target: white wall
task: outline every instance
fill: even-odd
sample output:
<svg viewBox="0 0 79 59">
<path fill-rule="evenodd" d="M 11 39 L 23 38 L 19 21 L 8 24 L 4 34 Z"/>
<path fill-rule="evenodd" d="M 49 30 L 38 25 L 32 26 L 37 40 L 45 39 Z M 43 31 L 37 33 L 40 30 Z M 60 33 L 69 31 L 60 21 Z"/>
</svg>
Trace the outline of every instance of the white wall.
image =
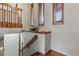
<svg viewBox="0 0 79 59">
<path fill-rule="evenodd" d="M 23 14 L 22 19 L 23 27 L 24 29 L 29 27 L 30 23 L 30 18 L 29 14 L 30 16 L 29 11 L 30 13 L 29 8 L 29 4 L 27 3 L 22 5 L 24 6 L 22 7 L 23 9 Z"/>
<path fill-rule="evenodd" d="M 36 3 L 34 3 L 34 21 L 35 19 L 34 24 L 36 26 L 38 26 L 38 4 Z"/>
<path fill-rule="evenodd" d="M 49 28 L 52 32 L 52 34 L 51 39 L 52 37 L 51 42 L 51 49 L 54 49 L 58 51 L 62 52 L 67 55 L 79 55 L 79 4 L 69 3 L 71 4 L 65 3 L 64 6 L 64 25 L 55 25 L 51 24 L 54 23 L 52 21 L 53 17 L 52 12 L 53 14 L 52 10 L 53 12 L 52 5 L 53 4 L 45 4 L 45 26 Z"/>
<path fill-rule="evenodd" d="M 30 7 L 29 9 L 30 3 L 26 3 L 22 5 L 24 6 L 22 7 L 23 9 L 23 15 L 22 19 L 23 27 L 24 29 L 29 28 L 30 24 Z M 33 13 L 34 19 L 34 25 L 37 26 L 38 26 L 38 4 L 36 3 L 34 3 L 34 15 Z"/>
<path fill-rule="evenodd" d="M 51 16 L 52 14 L 52 4 L 48 4 L 50 3 L 46 4 L 45 5 L 45 26 L 48 28 L 52 31 L 52 34 L 51 39 L 52 37 L 51 42 L 51 49 L 55 49 L 56 50 L 65 53 L 63 54 L 72 55 L 79 55 L 79 46 L 78 48 L 79 44 L 79 35 L 78 37 L 79 33 L 79 26 L 78 28 L 79 22 L 79 4 L 64 4 L 64 25 L 55 25 L 51 24 L 54 22 L 52 22 L 53 16 Z M 23 20 L 24 28 L 27 28 L 29 25 L 29 20 L 28 16 L 29 18 L 28 13 L 28 5 L 26 4 L 24 4 L 23 9 L 24 7 L 24 11 L 23 14 L 24 12 Z M 0 31 L 1 33 L 3 29 L 0 29 Z M 6 32 L 10 31 L 8 30 L 6 31 L 4 32 Z M 14 30 L 13 28 L 12 31 Z"/>
</svg>

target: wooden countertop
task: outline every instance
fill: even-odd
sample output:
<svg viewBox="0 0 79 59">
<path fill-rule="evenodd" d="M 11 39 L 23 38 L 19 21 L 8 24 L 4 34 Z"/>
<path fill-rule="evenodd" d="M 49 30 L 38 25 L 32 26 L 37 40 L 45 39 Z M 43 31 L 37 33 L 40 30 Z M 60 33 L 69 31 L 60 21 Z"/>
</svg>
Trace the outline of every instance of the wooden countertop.
<svg viewBox="0 0 79 59">
<path fill-rule="evenodd" d="M 51 33 L 51 31 L 39 31 L 41 32 L 37 31 L 33 31 L 27 30 L 22 30 L 22 32 L 30 32 L 34 33 L 45 34 Z"/>
</svg>

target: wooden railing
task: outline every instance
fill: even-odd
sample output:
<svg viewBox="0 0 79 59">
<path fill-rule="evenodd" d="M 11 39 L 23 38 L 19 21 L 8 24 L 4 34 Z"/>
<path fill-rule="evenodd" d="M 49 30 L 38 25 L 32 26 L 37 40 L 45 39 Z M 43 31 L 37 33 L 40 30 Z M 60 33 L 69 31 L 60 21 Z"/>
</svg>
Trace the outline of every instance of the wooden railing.
<svg viewBox="0 0 79 59">
<path fill-rule="evenodd" d="M 23 24 L 22 26 L 22 9 L 17 7 L 13 7 L 10 5 L 6 3 L 0 3 L 0 28 L 22 28 Z"/>
<path fill-rule="evenodd" d="M 23 46 L 23 42 L 22 45 L 22 50 L 21 48 L 22 56 L 24 54 L 23 51 L 27 48 L 29 47 L 37 40 L 38 36 L 36 35 L 34 35 L 30 41 Z M 19 50 L 19 52 L 20 52 L 20 51 Z M 19 55 L 20 55 L 20 54 L 19 53 Z"/>
</svg>

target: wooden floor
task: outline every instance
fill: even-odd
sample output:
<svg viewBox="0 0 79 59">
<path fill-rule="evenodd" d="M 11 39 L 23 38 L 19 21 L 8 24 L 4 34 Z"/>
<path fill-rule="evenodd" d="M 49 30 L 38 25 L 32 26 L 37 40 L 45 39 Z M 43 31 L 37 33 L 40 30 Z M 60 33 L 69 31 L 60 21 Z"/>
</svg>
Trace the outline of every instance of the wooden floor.
<svg viewBox="0 0 79 59">
<path fill-rule="evenodd" d="M 37 52 L 32 55 L 33 56 L 66 56 L 64 54 L 51 50 L 49 51 L 44 55 L 41 53 Z"/>
</svg>

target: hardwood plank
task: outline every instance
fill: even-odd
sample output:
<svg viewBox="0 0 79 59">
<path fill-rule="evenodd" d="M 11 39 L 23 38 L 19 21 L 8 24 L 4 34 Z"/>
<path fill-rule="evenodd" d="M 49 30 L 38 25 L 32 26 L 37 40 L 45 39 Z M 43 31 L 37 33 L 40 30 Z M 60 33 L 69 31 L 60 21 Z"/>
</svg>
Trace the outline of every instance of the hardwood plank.
<svg viewBox="0 0 79 59">
<path fill-rule="evenodd" d="M 63 54 L 53 50 L 49 50 L 45 55 L 46 56 L 66 56 Z"/>
<path fill-rule="evenodd" d="M 45 55 L 41 53 L 37 52 L 30 56 L 65 56 L 65 55 L 56 51 L 50 50 L 45 54 Z"/>
</svg>

